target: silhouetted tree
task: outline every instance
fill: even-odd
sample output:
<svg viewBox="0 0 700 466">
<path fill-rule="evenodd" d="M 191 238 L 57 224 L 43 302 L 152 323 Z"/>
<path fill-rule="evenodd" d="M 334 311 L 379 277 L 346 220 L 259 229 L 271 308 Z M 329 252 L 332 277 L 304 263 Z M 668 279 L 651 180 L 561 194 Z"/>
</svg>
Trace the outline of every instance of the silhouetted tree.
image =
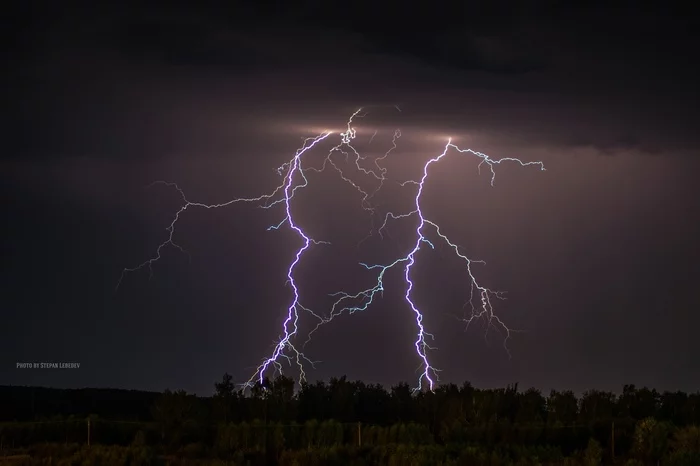
<svg viewBox="0 0 700 466">
<path fill-rule="evenodd" d="M 294 391 L 295 381 L 289 377 L 279 376 L 272 381 L 269 385 L 269 392 L 266 400 L 267 402 L 268 418 L 275 421 L 290 422 L 297 418 L 296 417 L 294 398 Z"/>
<path fill-rule="evenodd" d="M 195 395 L 189 394 L 182 390 L 174 392 L 167 390 L 155 401 L 152 412 L 154 420 L 160 425 L 161 433 L 162 438 L 168 443 L 172 445 L 190 441 L 199 434 L 200 425 L 203 415 L 201 404 Z"/>
<path fill-rule="evenodd" d="M 230 419 L 231 412 L 233 405 L 235 395 L 234 394 L 235 387 L 232 381 L 232 375 L 225 373 L 221 382 L 215 383 L 215 389 L 214 402 L 216 417 L 223 422 L 228 422 Z"/>
<path fill-rule="evenodd" d="M 547 400 L 547 422 L 552 424 L 571 425 L 576 421 L 578 414 L 578 401 L 573 392 L 571 391 L 567 391 L 559 392 L 555 390 L 552 390 Z"/>
<path fill-rule="evenodd" d="M 677 392 L 664 392 L 660 397 L 660 404 L 658 412 L 659 419 L 668 421 L 680 426 L 688 424 L 689 420 L 686 410 L 686 406 L 688 403 L 688 394 L 679 391 Z"/>
<path fill-rule="evenodd" d="M 617 401 L 617 417 L 629 417 L 636 420 L 639 420 L 655 416 L 658 410 L 660 397 L 656 390 L 650 390 L 646 387 L 638 389 L 633 385 L 624 385 L 622 394 Z"/>
<path fill-rule="evenodd" d="M 410 386 L 406 383 L 401 383 L 391 388 L 391 422 L 404 422 L 414 418 L 413 405 L 412 392 Z"/>
<path fill-rule="evenodd" d="M 581 422 L 594 422 L 597 420 L 609 420 L 614 418 L 616 403 L 616 396 L 612 393 L 595 390 L 589 390 L 584 393 L 579 403 L 579 418 Z"/>
<path fill-rule="evenodd" d="M 518 408 L 515 420 L 515 422 L 528 423 L 542 423 L 546 420 L 547 414 L 547 410 L 546 401 L 541 392 L 533 388 L 531 388 L 520 395 L 518 401 Z"/>
</svg>

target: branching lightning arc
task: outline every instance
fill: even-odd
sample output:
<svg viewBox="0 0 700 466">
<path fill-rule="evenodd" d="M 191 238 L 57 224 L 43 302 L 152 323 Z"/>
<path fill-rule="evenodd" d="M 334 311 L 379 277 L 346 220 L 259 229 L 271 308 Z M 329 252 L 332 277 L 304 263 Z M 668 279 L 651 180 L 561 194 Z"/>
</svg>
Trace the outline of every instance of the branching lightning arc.
<svg viewBox="0 0 700 466">
<path fill-rule="evenodd" d="M 469 154 L 480 158 L 479 171 L 485 163 L 490 169 L 492 187 L 495 180 L 495 166 L 505 162 L 512 162 L 525 166 L 534 165 L 545 171 L 542 161 L 524 162 L 516 158 L 491 159 L 488 155 L 469 149 L 461 149 L 448 140 L 442 152 L 425 163 L 421 179 L 400 182 L 401 187 L 416 186 L 413 209 L 401 214 L 386 212 L 382 225 L 375 231 L 381 236 L 389 221 L 417 217 L 418 225 L 415 231 L 415 243 L 407 254 L 386 265 L 359 264 L 366 269 L 377 271 L 375 286 L 355 293 L 342 291 L 330 295 L 337 298 L 327 313 L 320 314 L 303 305 L 300 290 L 294 278 L 294 272 L 305 251 L 314 245 L 331 243 L 314 239 L 297 224 L 292 215 L 291 204 L 297 190 L 308 186 L 307 172 L 323 172 L 330 166 L 338 173 L 342 181 L 348 183 L 361 194 L 362 208 L 374 218 L 378 211 L 370 202 L 387 180 L 387 169 L 381 165 L 397 146 L 397 140 L 402 136 L 399 129 L 394 132 L 391 148 L 381 156 L 374 159 L 372 168 L 365 168 L 360 162 L 365 159 L 351 144 L 357 135 L 353 119 L 365 117 L 360 108 L 348 120 L 346 130 L 338 133 L 339 141 L 328 153 L 320 167 L 305 166 L 303 156 L 322 141 L 329 140 L 335 133 L 326 131 L 314 137 L 307 138 L 292 158 L 277 169 L 283 180 L 272 192 L 255 197 L 233 199 L 219 204 L 207 204 L 190 201 L 176 183 L 161 181 L 155 182 L 174 188 L 181 195 L 183 203 L 166 230 L 169 236 L 157 248 L 153 257 L 134 267 L 124 269 L 117 284 L 118 289 L 126 274 L 146 268 L 153 274 L 153 264 L 160 260 L 164 247 L 171 246 L 185 253 L 187 252 L 174 241 L 175 227 L 184 212 L 190 208 L 212 209 L 225 207 L 238 203 L 259 203 L 260 207 L 267 209 L 277 205 L 283 205 L 285 214 L 282 220 L 268 229 L 274 230 L 286 225 L 294 231 L 302 242 L 287 270 L 287 280 L 294 293 L 282 326 L 282 332 L 270 355 L 261 362 L 244 386 L 251 387 L 257 383 L 262 384 L 267 373 L 271 370 L 281 373 L 283 360 L 298 367 L 300 382 L 306 381 L 305 362 L 314 367 L 314 362 L 304 354 L 303 349 L 318 329 L 342 314 L 366 310 L 384 290 L 384 279 L 388 271 L 401 265 L 406 285 L 404 299 L 415 318 L 417 332 L 414 344 L 421 371 L 416 390 L 426 387 L 432 391 L 439 380 L 438 371 L 429 361 L 429 351 L 435 349 L 427 342 L 435 337 L 425 329 L 422 312 L 413 297 L 414 283 L 410 275 L 416 262 L 415 256 L 423 244 L 435 248 L 426 235 L 432 233 L 447 244 L 464 263 L 470 283 L 469 311 L 462 319 L 467 326 L 474 320 L 483 318 L 488 327 L 504 332 L 504 347 L 512 332 L 495 313 L 492 304 L 492 298 L 504 299 L 503 294 L 480 285 L 472 271 L 471 264 L 477 262 L 461 252 L 459 247 L 442 232 L 439 225 L 425 216 L 420 202 L 431 165 L 439 162 L 452 151 L 458 154 Z M 356 172 L 374 179 L 376 183 L 374 190 L 366 190 L 346 175 L 337 159 L 336 153 L 344 157 L 346 165 L 351 164 Z M 302 313 L 308 314 L 317 322 L 301 345 L 296 342 L 300 335 L 298 323 Z M 376 135 L 376 130 L 370 139 L 370 144 Z"/>
</svg>

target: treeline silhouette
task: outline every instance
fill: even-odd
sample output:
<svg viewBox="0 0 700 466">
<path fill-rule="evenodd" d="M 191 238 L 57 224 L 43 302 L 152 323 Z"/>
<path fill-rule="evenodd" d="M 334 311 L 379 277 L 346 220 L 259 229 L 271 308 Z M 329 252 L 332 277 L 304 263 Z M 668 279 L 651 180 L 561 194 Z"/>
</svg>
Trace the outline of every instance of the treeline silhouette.
<svg viewBox="0 0 700 466">
<path fill-rule="evenodd" d="M 329 464 L 332 455 L 343 465 L 373 457 L 369 464 L 388 464 L 390 455 L 415 459 L 420 464 L 534 464 L 598 464 L 618 458 L 652 465 L 664 459 L 667 464 L 700 464 L 700 393 L 665 392 L 625 385 L 620 395 L 591 389 L 578 398 L 572 391 L 552 391 L 546 395 L 536 389 L 518 390 L 517 384 L 499 389 L 478 389 L 469 384 L 438 386 L 434 392 L 414 392 L 405 382 L 389 388 L 341 378 L 304 385 L 296 392 L 294 380 L 281 376 L 257 385 L 245 393 L 234 386 L 230 375 L 225 374 L 211 397 L 200 397 L 181 391 L 159 393 L 117 390 L 60 390 L 23 387 L 0 387 L 0 447 L 17 449 L 48 442 L 71 444 L 94 444 L 153 449 L 187 458 L 214 457 L 244 464 L 318 463 Z"/>
<path fill-rule="evenodd" d="M 68 416 L 85 417 L 91 414 L 110 419 L 121 420 L 152 420 L 151 407 L 162 393 L 132 390 L 87 388 L 81 389 L 62 389 L 38 387 L 8 386 L 0 386 L 0 422 L 9 421 L 30 421 L 43 420 L 59 416 Z"/>
</svg>

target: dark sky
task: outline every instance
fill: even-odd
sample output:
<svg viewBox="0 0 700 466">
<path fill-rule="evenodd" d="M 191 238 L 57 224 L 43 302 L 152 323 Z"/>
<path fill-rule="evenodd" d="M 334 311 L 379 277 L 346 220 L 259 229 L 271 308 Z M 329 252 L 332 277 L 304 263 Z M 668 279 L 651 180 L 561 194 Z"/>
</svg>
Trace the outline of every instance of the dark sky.
<svg viewBox="0 0 700 466">
<path fill-rule="evenodd" d="M 2 197 L 4 201 L 0 341 L 0 383 L 67 387 L 180 388 L 207 395 L 226 370 L 242 383 L 273 347 L 292 294 L 284 273 L 301 240 L 286 228 L 269 232 L 265 228 L 282 220 L 283 211 L 240 204 L 217 210 L 190 209 L 181 216 L 175 237 L 192 259 L 169 247 L 152 271 L 129 274 L 115 293 L 121 271 L 153 256 L 180 204 L 177 192 L 161 186 L 145 189 L 154 180 L 176 181 L 193 201 L 212 203 L 271 192 L 281 181 L 274 169 L 291 158 L 303 138 L 324 129 L 341 129 L 354 109 L 366 105 L 371 112 L 357 123 L 356 147 L 372 159 L 390 147 L 396 128 L 403 133 L 387 162 L 388 176 L 399 181 L 420 176 L 423 163 L 441 152 L 447 139 L 493 156 L 544 161 L 548 171 L 499 165 L 494 188 L 487 172 L 477 173 L 478 158 L 452 155 L 433 169 L 425 189 L 424 209 L 470 256 L 487 262 L 473 270 L 483 285 L 508 292 L 508 300 L 496 303 L 496 313 L 513 328 L 524 330 L 509 339 L 510 360 L 498 335 L 477 324 L 468 331 L 456 320 L 470 291 L 463 268 L 444 246 L 417 254 L 415 298 L 439 349 L 430 354 L 444 381 L 492 387 L 514 382 L 543 389 L 619 389 L 625 383 L 694 391 L 700 387 L 700 300 L 699 147 L 696 54 L 699 46 L 697 12 L 668 6 L 641 9 L 635 2 L 520 2 L 432 2 L 425 8 L 398 2 L 354 2 L 335 8 L 320 0 L 284 5 L 269 1 L 189 7 L 63 6 L 26 2 L 4 15 L 6 79 L 2 121 Z M 360 195 L 331 172 L 309 176 L 310 185 L 293 200 L 294 218 L 315 238 L 333 243 L 308 250 L 296 273 L 305 304 L 320 313 L 327 312 L 334 290 L 360 291 L 373 285 L 376 275 L 362 269 L 357 262 L 388 263 L 409 251 L 415 238 L 412 220 L 390 223 L 390 238 L 355 245 L 371 230 L 371 219 L 360 207 Z M 312 379 L 341 376 L 386 384 L 416 381 L 415 322 L 403 298 L 402 272 L 387 273 L 385 297 L 365 312 L 342 317 L 321 329 L 307 348 L 309 357 L 323 362 L 307 374 Z M 415 188 L 392 185 L 377 197 L 380 211 L 410 211 Z M 77 370 L 19 370 L 16 362 L 81 362 Z M 325 155 L 322 148 L 309 154 L 309 163 L 319 164 Z M 357 182 L 364 178 L 347 168 Z"/>
</svg>

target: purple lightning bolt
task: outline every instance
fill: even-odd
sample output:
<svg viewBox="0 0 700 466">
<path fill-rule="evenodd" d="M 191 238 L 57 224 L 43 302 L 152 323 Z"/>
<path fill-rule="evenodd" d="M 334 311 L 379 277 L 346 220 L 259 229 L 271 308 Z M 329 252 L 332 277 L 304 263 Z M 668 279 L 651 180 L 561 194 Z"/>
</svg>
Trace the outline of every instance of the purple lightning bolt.
<svg viewBox="0 0 700 466">
<path fill-rule="evenodd" d="M 308 150 L 312 148 L 315 144 L 329 136 L 332 133 L 327 133 L 313 139 L 310 145 L 305 144 L 296 154 L 289 166 L 289 170 L 286 179 L 284 202 L 285 202 L 286 220 L 291 228 L 303 239 L 303 245 L 297 252 L 293 261 L 290 265 L 287 274 L 288 280 L 293 290 L 294 296 L 283 325 L 284 336 L 276 346 L 271 357 L 267 359 L 257 368 L 256 372 L 245 385 L 252 386 L 253 380 L 257 377 L 261 385 L 264 380 L 264 375 L 270 363 L 275 365 L 287 346 L 296 356 L 296 360 L 301 372 L 301 377 L 306 378 L 301 358 L 311 362 L 293 346 L 290 340 L 298 331 L 299 308 L 309 311 L 299 304 L 299 290 L 294 280 L 293 273 L 294 269 L 299 262 L 304 251 L 308 249 L 312 243 L 320 243 L 307 236 L 301 228 L 295 224 L 291 212 L 291 204 L 293 177 L 298 172 L 306 180 L 301 170 L 301 156 Z M 293 329 L 290 333 L 289 326 L 290 322 L 293 323 Z"/>
<path fill-rule="evenodd" d="M 422 242 L 427 242 L 432 248 L 433 246 L 423 235 L 422 231 L 425 224 L 429 223 L 435 227 L 438 233 L 448 244 L 454 248 L 458 256 L 466 260 L 469 267 L 471 261 L 459 253 L 457 247 L 445 236 L 441 234 L 438 225 L 425 219 L 420 204 L 420 200 L 430 165 L 439 161 L 445 156 L 451 147 L 462 153 L 468 152 L 483 158 L 480 164 L 487 163 L 491 169 L 493 175 L 491 181 L 492 186 L 495 179 L 495 172 L 492 165 L 506 161 L 516 161 L 522 165 L 538 165 L 544 170 L 542 162 L 522 162 L 518 159 L 508 158 L 497 160 L 493 160 L 484 154 L 468 149 L 463 150 L 452 144 L 449 138 L 443 152 L 438 156 L 429 160 L 424 166 L 423 175 L 418 185 L 418 189 L 415 199 L 415 212 L 419 218 L 419 224 L 416 230 L 417 238 L 414 248 L 408 255 L 408 262 L 405 267 L 405 278 L 408 285 L 405 296 L 406 300 L 415 314 L 418 331 L 418 335 L 415 345 L 416 351 L 422 361 L 424 370 L 419 380 L 418 389 L 421 390 L 423 377 L 428 382 L 430 390 L 433 390 L 434 382 L 430 374 L 435 372 L 428 361 L 426 350 L 431 349 L 424 337 L 433 335 L 426 333 L 422 322 L 424 317 L 410 297 L 415 284 L 411 281 L 410 274 L 411 268 L 415 263 L 415 255 L 419 250 Z M 471 274 L 471 270 L 468 266 L 472 286 L 476 286 L 481 292 L 484 312 L 488 312 L 490 316 L 495 317 L 501 325 L 506 326 L 493 314 L 489 298 L 489 293 L 494 293 L 489 290 L 480 286 Z"/>
<path fill-rule="evenodd" d="M 301 304 L 299 288 L 294 280 L 293 273 L 303 254 L 313 244 L 328 243 L 311 239 L 293 219 L 291 211 L 291 201 L 297 190 L 308 185 L 308 180 L 304 172 L 323 172 L 329 164 L 336 170 L 342 180 L 353 186 L 362 196 L 362 206 L 366 211 L 375 212 L 367 200 L 380 189 L 385 179 L 386 170 L 374 162 L 379 170 L 379 174 L 371 169 L 362 168 L 359 163 L 365 158 L 351 145 L 357 134 L 352 119 L 365 117 L 359 108 L 348 120 L 346 132 L 339 133 L 340 142 L 329 151 L 320 168 L 302 167 L 302 155 L 310 150 L 318 143 L 332 135 L 332 132 L 325 132 L 314 138 L 306 138 L 302 146 L 292 159 L 280 166 L 277 170 L 280 175 L 285 174 L 283 181 L 273 192 L 252 198 L 237 198 L 220 204 L 205 204 L 188 200 L 183 190 L 175 183 L 160 181 L 153 184 L 162 184 L 176 189 L 183 199 L 183 204 L 176 213 L 173 220 L 167 228 L 168 238 L 158 246 L 155 256 L 132 268 L 124 268 L 117 284 L 118 289 L 127 273 L 137 271 L 148 266 L 149 276 L 153 275 L 153 264 L 160 260 L 164 248 L 169 245 L 187 254 L 185 250 L 174 241 L 175 227 L 184 212 L 191 207 L 197 207 L 209 209 L 226 207 L 239 202 L 263 202 L 261 207 L 267 209 L 284 202 L 286 215 L 277 225 L 270 226 L 268 230 L 276 230 L 286 223 L 303 239 L 303 245 L 297 252 L 288 270 L 287 279 L 293 290 L 293 298 L 283 324 L 283 334 L 275 345 L 272 355 L 263 362 L 244 386 L 252 386 L 256 381 L 262 383 L 267 370 L 272 364 L 277 372 L 281 372 L 280 358 L 284 358 L 291 362 L 294 358 L 299 368 L 301 381 L 305 380 L 303 361 L 309 362 L 313 366 L 313 362 L 297 349 L 291 341 L 298 331 L 299 310 L 304 310 L 320 321 L 325 321 L 323 318 Z M 337 153 L 343 154 L 346 163 L 352 163 L 356 170 L 379 181 L 379 186 L 372 192 L 365 191 L 361 186 L 349 178 L 339 164 L 331 158 Z M 393 148 L 383 155 L 383 160 L 395 146 L 396 134 Z M 300 182 L 295 183 L 295 176 L 302 178 Z M 350 161 L 351 152 L 354 160 Z"/>
<path fill-rule="evenodd" d="M 416 390 L 422 390 L 423 380 L 427 381 L 429 389 L 433 390 L 435 383 L 438 378 L 438 370 L 429 363 L 428 350 L 434 349 L 428 343 L 426 337 L 435 338 L 432 334 L 427 332 L 423 323 L 423 315 L 411 298 L 411 293 L 415 286 L 411 278 L 411 270 L 415 262 L 415 255 L 420 249 L 422 242 L 434 248 L 433 244 L 424 236 L 423 231 L 425 224 L 433 225 L 438 236 L 446 242 L 455 252 L 458 257 L 466 262 L 472 293 L 468 302 L 473 306 L 471 315 L 463 319 L 467 326 L 474 320 L 484 316 L 488 324 L 487 330 L 496 323 L 506 331 L 505 345 L 511 331 L 494 313 L 491 303 L 491 296 L 503 299 L 502 292 L 494 291 L 479 285 L 471 270 L 471 263 L 484 261 L 475 261 L 460 253 L 459 248 L 444 235 L 437 224 L 425 218 L 421 209 L 421 198 L 428 175 L 429 167 L 446 156 L 451 147 L 460 153 L 470 153 L 482 159 L 478 166 L 479 170 L 484 163 L 488 165 L 492 174 L 491 183 L 493 187 L 495 179 L 494 165 L 504 162 L 517 162 L 522 166 L 537 165 L 544 171 L 543 162 L 524 162 L 515 158 L 492 159 L 488 155 L 469 149 L 461 149 L 453 144 L 449 139 L 442 153 L 428 161 L 423 168 L 423 175 L 419 181 L 410 180 L 400 183 L 403 187 L 409 184 L 417 185 L 418 189 L 415 198 L 415 209 L 405 214 L 386 213 L 384 222 L 378 231 L 380 235 L 390 218 L 396 220 L 418 215 L 419 224 L 416 230 L 416 242 L 412 250 L 405 256 L 386 266 L 361 264 L 365 269 L 379 269 L 377 285 L 355 294 L 343 292 L 335 293 L 340 298 L 332 305 L 330 317 L 320 322 L 311 333 L 330 320 L 346 311 L 350 313 L 367 309 L 372 303 L 377 294 L 382 294 L 384 290 L 383 280 L 387 271 L 397 265 L 405 263 L 404 276 L 407 285 L 405 299 L 414 313 L 418 329 L 417 338 L 414 345 L 421 364 L 422 371 Z M 479 310 L 473 305 L 473 292 L 475 288 L 479 291 L 481 306 Z M 347 301 L 360 303 L 346 305 Z"/>
</svg>

